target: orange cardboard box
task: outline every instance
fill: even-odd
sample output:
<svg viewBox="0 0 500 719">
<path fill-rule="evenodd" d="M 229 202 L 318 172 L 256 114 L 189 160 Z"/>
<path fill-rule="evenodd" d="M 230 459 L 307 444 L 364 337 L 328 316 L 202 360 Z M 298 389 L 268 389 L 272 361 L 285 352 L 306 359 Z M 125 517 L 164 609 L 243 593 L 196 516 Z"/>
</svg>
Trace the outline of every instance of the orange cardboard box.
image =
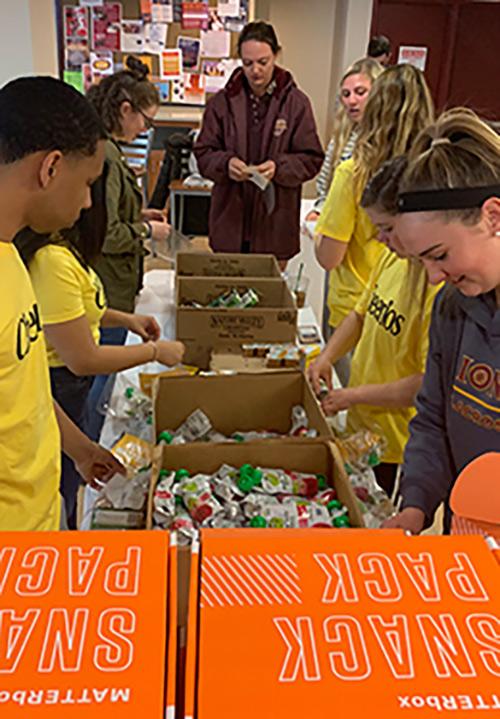
<svg viewBox="0 0 500 719">
<path fill-rule="evenodd" d="M 165 652 L 167 629 L 168 532 L 95 532 L 31 533 L 14 532 L 0 534 L 0 716 L 4 719 L 91 719 L 133 719 L 141 715 L 150 719 L 163 719 L 165 703 Z"/>
<path fill-rule="evenodd" d="M 481 537 L 411 537 L 375 530 L 275 530 L 210 530 L 201 532 L 201 563 L 196 705 L 198 719 L 300 719 L 304 718 L 329 719 L 333 716 L 384 718 L 452 716 L 459 714 L 473 717 L 499 715 L 500 638 L 498 568 L 493 554 Z"/>
</svg>

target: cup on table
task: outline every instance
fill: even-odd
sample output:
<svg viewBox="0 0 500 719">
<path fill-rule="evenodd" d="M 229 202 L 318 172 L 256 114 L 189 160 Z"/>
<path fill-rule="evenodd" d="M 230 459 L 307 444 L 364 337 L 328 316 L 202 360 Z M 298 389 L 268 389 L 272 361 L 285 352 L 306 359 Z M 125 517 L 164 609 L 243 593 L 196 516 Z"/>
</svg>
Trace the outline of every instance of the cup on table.
<svg viewBox="0 0 500 719">
<path fill-rule="evenodd" d="M 292 293 L 295 294 L 297 307 L 302 309 L 305 305 L 307 293 L 310 281 L 309 277 L 305 276 L 304 274 L 299 278 L 298 274 L 286 274 L 286 281 L 289 288 Z"/>
</svg>

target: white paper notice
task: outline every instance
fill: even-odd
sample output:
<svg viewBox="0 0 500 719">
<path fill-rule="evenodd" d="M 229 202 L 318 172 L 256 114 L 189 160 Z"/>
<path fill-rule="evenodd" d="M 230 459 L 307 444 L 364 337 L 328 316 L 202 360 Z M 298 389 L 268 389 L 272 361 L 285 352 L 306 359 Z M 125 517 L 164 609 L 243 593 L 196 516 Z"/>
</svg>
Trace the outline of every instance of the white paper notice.
<svg viewBox="0 0 500 719">
<path fill-rule="evenodd" d="M 173 0 L 152 0 L 152 18 L 153 22 L 158 23 L 169 23 L 173 22 Z"/>
<path fill-rule="evenodd" d="M 217 12 L 220 17 L 239 17 L 240 13 L 240 0 L 218 0 Z"/>
<path fill-rule="evenodd" d="M 160 53 L 164 51 L 166 47 L 168 26 L 164 23 L 150 23 L 145 25 L 144 29 L 145 43 L 145 51 L 151 53 Z"/>
<path fill-rule="evenodd" d="M 424 46 L 400 46 L 399 50 L 398 63 L 399 64 L 405 63 L 410 64 L 424 72 L 427 63 L 428 48 Z"/>
<path fill-rule="evenodd" d="M 227 31 L 210 31 L 200 31 L 201 45 L 201 55 L 205 57 L 228 57 L 230 53 L 231 34 Z"/>
<path fill-rule="evenodd" d="M 144 26 L 142 21 L 138 20 L 122 20 L 122 51 L 128 53 L 133 53 L 142 52 L 144 49 Z"/>
<path fill-rule="evenodd" d="M 80 3 L 79 1 L 80 6 L 89 7 L 99 6 L 103 4 L 103 0 L 80 0 Z"/>
</svg>

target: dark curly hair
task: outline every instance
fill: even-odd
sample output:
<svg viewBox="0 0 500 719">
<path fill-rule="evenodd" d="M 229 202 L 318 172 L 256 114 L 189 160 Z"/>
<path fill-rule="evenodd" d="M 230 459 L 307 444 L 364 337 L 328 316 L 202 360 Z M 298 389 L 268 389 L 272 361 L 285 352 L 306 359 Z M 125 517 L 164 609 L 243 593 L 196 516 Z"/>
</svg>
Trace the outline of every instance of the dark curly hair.
<svg viewBox="0 0 500 719">
<path fill-rule="evenodd" d="M 133 108 L 140 111 L 144 110 L 151 106 L 160 104 L 160 99 L 158 91 L 154 84 L 148 80 L 149 68 L 137 58 L 130 56 L 127 60 L 127 70 L 120 71 L 102 79 L 100 83 L 91 87 L 87 94 L 87 98 L 99 115 L 108 133 L 117 133 L 121 132 L 120 111 L 122 103 L 126 101 L 130 102 Z"/>
<path fill-rule="evenodd" d="M 0 163 L 7 164 L 15 162 L 35 152 L 58 150 L 64 154 L 76 153 L 91 156 L 95 153 L 98 141 L 106 138 L 106 133 L 98 115 L 87 100 L 76 90 L 60 80 L 49 77 L 23 77 L 10 82 L 0 90 Z"/>
</svg>

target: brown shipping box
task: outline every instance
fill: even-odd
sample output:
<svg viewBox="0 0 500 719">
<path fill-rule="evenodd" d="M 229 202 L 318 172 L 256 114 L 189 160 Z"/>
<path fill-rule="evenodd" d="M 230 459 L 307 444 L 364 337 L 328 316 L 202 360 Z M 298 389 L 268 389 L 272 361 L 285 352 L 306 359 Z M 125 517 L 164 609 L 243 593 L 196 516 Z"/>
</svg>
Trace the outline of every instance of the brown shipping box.
<svg viewBox="0 0 500 719">
<path fill-rule="evenodd" d="M 255 467 L 276 468 L 301 472 L 309 472 L 325 475 L 329 485 L 335 489 L 342 504 L 347 507 L 351 526 L 359 528 L 364 526 L 362 514 L 344 466 L 340 451 L 332 440 L 325 439 L 309 440 L 280 439 L 263 442 L 171 445 L 157 451 L 148 502 L 147 528 L 152 529 L 153 505 L 154 493 L 160 469 L 174 470 L 185 469 L 192 474 L 198 473 L 211 474 L 218 470 L 224 463 L 237 467 L 247 463 Z"/>
<path fill-rule="evenodd" d="M 160 377 L 154 384 L 154 420 L 156 437 L 161 431 L 177 429 L 194 410 L 200 409 L 208 416 L 215 430 L 227 436 L 237 431 L 267 430 L 286 435 L 291 429 L 292 409 L 295 405 L 302 405 L 306 411 L 310 428 L 317 430 L 319 437 L 332 437 L 332 433 L 319 404 L 305 376 L 300 370 L 284 370 L 278 372 L 244 373 L 230 375 Z"/>
<path fill-rule="evenodd" d="M 239 352 L 242 344 L 257 342 L 285 343 L 296 341 L 297 311 L 295 301 L 283 279 L 257 278 L 240 278 L 236 280 L 226 279 L 191 277 L 178 277 L 177 289 L 176 337 L 186 345 L 184 363 L 209 369 L 211 355 L 214 350 L 224 350 Z M 243 293 L 252 287 L 258 294 L 261 301 L 257 307 L 244 309 L 216 308 L 194 308 L 186 306 L 192 301 L 205 305 L 233 288 Z"/>
<path fill-rule="evenodd" d="M 177 255 L 176 262 L 176 276 L 225 277 L 281 278 L 281 273 L 276 259 L 273 255 L 253 254 L 211 253 L 184 252 Z"/>
</svg>

